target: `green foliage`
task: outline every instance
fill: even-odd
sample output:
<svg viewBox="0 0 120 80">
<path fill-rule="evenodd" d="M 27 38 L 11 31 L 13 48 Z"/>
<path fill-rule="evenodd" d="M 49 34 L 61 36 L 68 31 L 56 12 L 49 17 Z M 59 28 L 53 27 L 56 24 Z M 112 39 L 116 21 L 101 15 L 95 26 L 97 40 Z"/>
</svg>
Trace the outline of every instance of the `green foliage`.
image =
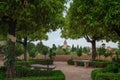
<svg viewBox="0 0 120 80">
<path fill-rule="evenodd" d="M 49 53 L 49 57 L 52 59 L 56 54 L 56 52 L 57 48 L 55 44 L 54 43 L 51 49 L 50 47 Z"/>
<path fill-rule="evenodd" d="M 72 51 L 69 53 L 72 55 L 76 55 L 77 53 L 75 50 L 74 52 Z"/>
<path fill-rule="evenodd" d="M 7 79 L 5 80 L 65 80 L 65 77 L 63 73 L 59 70 L 48 70 L 50 71 L 44 70 L 32 70 L 32 69 L 21 66 L 18 66 L 16 67 L 17 71 L 17 77 L 19 78 Z M 6 77 L 4 76 L 2 76 L 2 80 Z M 0 75 L 4 75 L 2 74 L 0 74 Z M 1 72 L 1 68 L 0 70 Z M 5 73 L 4 71 L 3 73 Z"/>
<path fill-rule="evenodd" d="M 56 45 L 54 44 L 53 43 L 52 49 L 55 50 L 57 49 Z"/>
<path fill-rule="evenodd" d="M 58 48 L 56 51 L 57 54 L 60 55 L 65 55 L 65 53 L 63 49 L 62 48 Z"/>
<path fill-rule="evenodd" d="M 30 67 L 30 65 L 34 63 L 33 61 L 16 61 L 15 65 L 21 66 Z"/>
<path fill-rule="evenodd" d="M 39 53 L 42 53 L 42 49 L 44 45 L 43 44 L 41 40 L 40 43 L 37 44 L 37 48 Z"/>
<path fill-rule="evenodd" d="M 35 64 L 41 64 L 45 65 L 50 64 L 48 65 L 53 65 L 53 59 L 32 59 L 29 61 L 31 61 Z"/>
<path fill-rule="evenodd" d="M 0 36 L 2 36 L 2 38 L 7 37 L 7 34 L 9 34 L 15 37 L 16 37 L 17 40 L 22 40 L 22 38 L 28 37 L 28 39 L 32 39 L 36 40 L 46 38 L 46 33 L 50 31 L 55 30 L 60 27 L 62 27 L 64 20 L 63 16 L 64 4 L 67 1 L 65 0 L 32 0 L 5 0 L 3 1 L 4 0 L 0 1 L 0 29 Z M 13 41 L 9 39 L 9 41 L 11 41 L 12 42 L 7 45 L 9 45 L 7 53 L 7 64 L 9 64 L 8 66 L 9 73 L 8 71 L 8 76 L 11 77 L 15 77 L 15 71 L 11 72 L 13 68 L 14 67 L 15 59 L 15 46 Z M 42 35 L 39 35 L 40 34 Z"/>
<path fill-rule="evenodd" d="M 74 63 L 73 59 L 69 59 L 67 62 L 67 64 L 72 65 L 74 65 Z"/>
<path fill-rule="evenodd" d="M 42 50 L 42 54 L 46 56 L 49 52 L 49 50 L 47 46 L 43 46 Z"/>
<path fill-rule="evenodd" d="M 102 69 L 96 69 L 92 71 L 91 76 L 92 80 L 119 80 L 120 78 L 120 66 L 117 66 L 116 63 L 112 63 L 114 64 L 111 64 L 106 67 Z"/>
<path fill-rule="evenodd" d="M 67 62 L 67 64 L 72 65 L 74 65 L 74 63 L 73 59 L 69 59 Z M 77 62 L 77 66 L 84 66 L 84 62 Z"/>
<path fill-rule="evenodd" d="M 87 54 L 91 52 L 90 51 L 88 48 L 84 47 L 83 48 L 83 53 Z"/>
<path fill-rule="evenodd" d="M 102 47 L 101 47 L 97 49 L 98 53 L 97 51 L 98 55 L 105 55 L 106 53 L 106 49 Z"/>
<path fill-rule="evenodd" d="M 48 65 L 53 65 L 53 59 L 31 59 L 27 61 L 16 61 L 16 65 L 24 66 L 29 67 L 30 67 L 31 64 L 40 64 L 45 65 L 50 64 Z"/>
<path fill-rule="evenodd" d="M 65 55 L 69 54 L 70 50 L 68 48 L 64 48 L 63 50 L 65 53 Z"/>
<path fill-rule="evenodd" d="M 71 50 L 72 52 L 76 51 L 76 49 L 73 44 Z"/>
<path fill-rule="evenodd" d="M 50 48 L 49 52 L 49 56 L 51 60 L 56 54 L 56 49 L 52 48 Z"/>
<path fill-rule="evenodd" d="M 109 65 L 109 64 L 113 64 L 112 63 L 111 61 L 105 61 L 103 60 L 99 61 L 101 60 L 96 61 L 98 60 L 90 62 L 90 66 L 99 68 L 103 68 Z"/>
<path fill-rule="evenodd" d="M 24 47 L 20 44 L 16 44 L 16 49 L 15 50 L 16 56 L 19 56 L 23 54 L 24 52 Z"/>
<path fill-rule="evenodd" d="M 77 51 L 77 56 L 80 56 L 78 57 L 82 56 L 82 47 L 80 47 Z"/>
<path fill-rule="evenodd" d="M 28 47 L 28 50 L 29 56 L 33 58 L 34 57 L 37 55 L 37 50 L 36 46 L 32 43 L 28 43 L 27 47 L 28 45 L 27 49 Z"/>
<path fill-rule="evenodd" d="M 111 64 L 107 66 L 108 67 L 103 68 L 103 72 L 107 72 L 118 73 L 119 71 L 119 67 L 114 64 Z"/>
<path fill-rule="evenodd" d="M 99 73 L 100 75 L 102 73 L 101 69 L 96 69 L 91 72 L 91 76 L 92 80 L 97 80 L 95 79 L 97 74 Z"/>
<path fill-rule="evenodd" d="M 115 73 L 117 74 L 108 72 L 107 73 L 103 73 L 101 69 L 96 69 L 94 70 L 93 70 L 91 74 L 92 80 L 119 80 L 120 78 L 120 73 Z"/>
</svg>

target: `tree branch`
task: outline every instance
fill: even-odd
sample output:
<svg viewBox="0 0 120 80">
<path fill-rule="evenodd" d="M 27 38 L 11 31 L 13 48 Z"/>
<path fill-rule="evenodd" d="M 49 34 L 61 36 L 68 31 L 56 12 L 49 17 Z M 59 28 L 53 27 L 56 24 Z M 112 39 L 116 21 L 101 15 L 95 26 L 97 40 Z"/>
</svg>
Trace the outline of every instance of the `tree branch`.
<svg viewBox="0 0 120 80">
<path fill-rule="evenodd" d="M 92 42 L 92 41 L 89 36 L 87 36 L 83 37 L 88 41 L 86 42 Z"/>
</svg>

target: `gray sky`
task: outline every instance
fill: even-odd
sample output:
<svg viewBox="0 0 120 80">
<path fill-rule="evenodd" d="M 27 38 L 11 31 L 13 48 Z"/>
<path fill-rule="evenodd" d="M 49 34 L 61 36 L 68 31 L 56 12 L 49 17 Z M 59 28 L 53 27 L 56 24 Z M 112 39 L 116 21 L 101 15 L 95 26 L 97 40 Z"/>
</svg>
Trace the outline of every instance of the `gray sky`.
<svg viewBox="0 0 120 80">
<path fill-rule="evenodd" d="M 60 35 L 61 37 L 61 32 L 59 28 L 58 30 L 57 30 L 53 32 L 51 32 L 47 34 L 48 36 L 48 40 L 47 41 L 43 41 L 43 44 L 48 46 L 51 47 L 52 47 L 53 44 L 57 45 L 55 46 L 62 45 L 63 45 L 65 39 L 61 38 Z M 91 47 L 91 43 L 89 43 L 83 38 L 75 40 L 69 39 L 67 39 L 67 41 L 68 45 L 72 46 L 74 43 L 74 46 L 78 46 L 77 45 L 84 47 L 87 46 Z M 100 47 L 102 43 L 105 43 L 106 47 L 110 47 L 115 48 L 113 47 L 117 48 L 117 43 L 110 42 L 106 43 L 105 41 L 101 42 L 103 41 L 98 41 L 100 42 L 97 42 L 96 46 L 99 47 Z M 35 42 L 37 45 L 38 42 L 39 41 Z"/>
</svg>

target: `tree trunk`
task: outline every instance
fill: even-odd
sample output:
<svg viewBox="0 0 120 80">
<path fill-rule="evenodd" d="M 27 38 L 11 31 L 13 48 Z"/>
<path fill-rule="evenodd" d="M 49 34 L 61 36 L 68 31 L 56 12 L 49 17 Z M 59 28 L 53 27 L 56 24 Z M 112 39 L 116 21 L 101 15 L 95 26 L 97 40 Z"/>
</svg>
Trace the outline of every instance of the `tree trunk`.
<svg viewBox="0 0 120 80">
<path fill-rule="evenodd" d="M 7 58 L 6 63 L 7 61 L 6 67 L 7 65 L 7 72 L 6 73 L 8 78 L 12 78 L 16 77 L 16 73 L 15 64 L 15 44 L 16 40 L 15 35 L 16 21 L 11 20 L 9 23 L 8 36 L 8 52 L 6 58 Z"/>
<path fill-rule="evenodd" d="M 91 42 L 92 46 L 92 60 L 95 60 L 96 56 L 96 40 L 94 40 Z"/>
<path fill-rule="evenodd" d="M 24 40 L 24 45 L 23 43 L 25 51 L 24 54 L 24 60 L 27 61 L 27 37 L 25 37 Z"/>
</svg>

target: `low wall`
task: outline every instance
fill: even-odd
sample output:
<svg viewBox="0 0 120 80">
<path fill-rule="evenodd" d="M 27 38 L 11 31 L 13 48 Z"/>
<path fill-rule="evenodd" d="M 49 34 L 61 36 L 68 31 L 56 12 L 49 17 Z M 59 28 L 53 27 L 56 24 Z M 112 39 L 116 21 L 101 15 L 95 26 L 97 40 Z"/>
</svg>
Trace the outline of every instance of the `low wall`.
<svg viewBox="0 0 120 80">
<path fill-rule="evenodd" d="M 91 55 L 83 55 L 80 57 L 79 57 L 76 55 L 56 55 L 54 58 L 55 61 L 66 61 L 70 59 L 87 59 L 91 60 Z M 50 58 L 48 56 L 44 57 L 46 56 L 40 54 L 36 56 L 35 59 L 41 59 Z M 97 57 L 97 59 L 104 60 L 112 60 L 112 58 L 110 57 L 105 58 L 104 56 L 99 56 L 101 57 Z M 20 56 L 22 57 L 18 57 L 21 59 L 23 59 L 23 56 Z"/>
</svg>

